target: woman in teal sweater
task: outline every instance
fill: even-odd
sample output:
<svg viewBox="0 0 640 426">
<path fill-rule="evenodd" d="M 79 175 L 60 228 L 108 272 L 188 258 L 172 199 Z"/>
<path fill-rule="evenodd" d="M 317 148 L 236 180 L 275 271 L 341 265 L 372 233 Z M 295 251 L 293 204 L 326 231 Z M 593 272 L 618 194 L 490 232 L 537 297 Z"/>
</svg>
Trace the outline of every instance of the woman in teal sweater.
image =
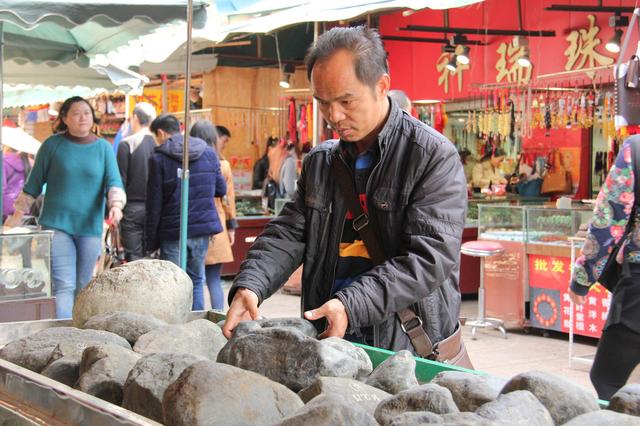
<svg viewBox="0 0 640 426">
<path fill-rule="evenodd" d="M 33 168 L 21 193 L 15 203 L 16 212 L 7 219 L 6 226 L 18 225 L 22 216 L 41 193 L 46 183 L 46 193 L 39 222 L 42 228 L 53 230 L 51 265 L 53 292 L 56 298 L 56 318 L 71 318 L 75 295 L 90 281 L 97 260 L 102 250 L 102 236 L 105 200 L 109 209 L 109 219 L 115 223 L 119 222 L 126 199 L 112 146 L 105 140 L 91 133 L 96 121 L 94 110 L 86 100 L 80 97 L 72 97 L 65 101 L 60 110 L 56 134 L 47 139 L 38 151 Z"/>
</svg>

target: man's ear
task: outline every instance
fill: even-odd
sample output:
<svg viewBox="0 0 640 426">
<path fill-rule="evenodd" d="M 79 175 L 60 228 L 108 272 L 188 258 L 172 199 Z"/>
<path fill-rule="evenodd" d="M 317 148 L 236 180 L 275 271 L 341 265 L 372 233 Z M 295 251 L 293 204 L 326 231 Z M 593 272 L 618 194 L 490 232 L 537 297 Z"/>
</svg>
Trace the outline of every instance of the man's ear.
<svg viewBox="0 0 640 426">
<path fill-rule="evenodd" d="M 378 98 L 383 97 L 383 98 L 387 96 L 387 94 L 390 89 L 390 78 L 389 74 L 385 73 L 379 78 L 379 79 L 377 83 L 376 84 L 376 94 Z"/>
</svg>

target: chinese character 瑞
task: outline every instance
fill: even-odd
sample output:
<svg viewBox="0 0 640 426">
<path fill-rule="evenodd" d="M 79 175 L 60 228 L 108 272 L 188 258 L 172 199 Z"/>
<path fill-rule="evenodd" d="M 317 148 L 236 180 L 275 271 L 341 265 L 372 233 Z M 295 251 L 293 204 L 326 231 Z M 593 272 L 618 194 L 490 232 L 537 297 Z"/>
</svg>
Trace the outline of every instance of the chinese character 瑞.
<svg viewBox="0 0 640 426">
<path fill-rule="evenodd" d="M 548 264 L 547 260 L 543 259 L 536 259 L 534 262 L 534 269 L 537 271 L 548 271 Z"/>
<path fill-rule="evenodd" d="M 592 68 L 598 65 L 609 65 L 613 63 L 613 59 L 597 52 L 595 48 L 602 43 L 598 37 L 599 27 L 595 25 L 595 16 L 588 14 L 589 28 L 572 31 L 566 39 L 569 43 L 569 46 L 564 53 L 567 58 L 567 62 L 565 66 L 566 71 L 574 69 L 581 69 L 586 66 Z M 595 73 L 593 71 L 585 73 L 591 78 L 594 78 Z"/>
<path fill-rule="evenodd" d="M 499 57 L 495 67 L 498 72 L 496 79 L 497 82 L 501 82 L 506 77 L 508 83 L 526 84 L 531 80 L 532 67 L 523 67 L 517 61 L 526 54 L 524 46 L 515 46 L 513 41 L 508 44 L 503 42 L 499 46 L 497 50 Z"/>
</svg>

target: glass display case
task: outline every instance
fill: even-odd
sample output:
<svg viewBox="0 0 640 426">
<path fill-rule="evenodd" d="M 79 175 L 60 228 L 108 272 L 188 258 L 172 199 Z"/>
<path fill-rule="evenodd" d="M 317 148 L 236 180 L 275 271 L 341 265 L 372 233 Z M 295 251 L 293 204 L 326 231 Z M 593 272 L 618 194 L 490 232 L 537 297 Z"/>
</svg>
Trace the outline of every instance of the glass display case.
<svg viewBox="0 0 640 426">
<path fill-rule="evenodd" d="M 481 239 L 505 241 L 526 242 L 526 232 L 525 207 L 499 204 L 478 204 L 478 238 Z"/>
<path fill-rule="evenodd" d="M 52 231 L 31 231 L 26 228 L 14 228 L 9 231 L 0 234 L 0 302 L 39 298 L 51 297 L 51 284 L 50 261 Z"/>
<path fill-rule="evenodd" d="M 586 230 L 587 225 L 593 214 L 590 207 L 585 206 L 568 209 L 546 208 L 531 207 L 527 208 L 526 217 L 527 241 L 528 243 L 570 246 L 569 238 L 574 236 L 581 230 Z"/>
<path fill-rule="evenodd" d="M 235 192 L 236 204 L 236 213 L 238 217 L 255 216 L 261 216 L 269 214 L 266 202 L 267 198 L 263 196 L 263 191 L 258 189 L 259 190 L 239 190 Z"/>
</svg>

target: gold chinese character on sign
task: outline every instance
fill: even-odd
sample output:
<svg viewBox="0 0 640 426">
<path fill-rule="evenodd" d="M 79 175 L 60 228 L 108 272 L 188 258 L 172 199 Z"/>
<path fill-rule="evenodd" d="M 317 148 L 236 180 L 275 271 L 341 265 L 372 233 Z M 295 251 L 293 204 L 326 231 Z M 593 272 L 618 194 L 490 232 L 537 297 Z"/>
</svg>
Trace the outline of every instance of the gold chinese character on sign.
<svg viewBox="0 0 640 426">
<path fill-rule="evenodd" d="M 437 70 L 440 74 L 438 81 L 439 86 L 444 86 L 444 92 L 448 94 L 449 88 L 449 79 L 452 77 L 457 77 L 458 91 L 462 91 L 463 76 L 463 72 L 469 69 L 469 64 L 456 63 L 456 68 L 455 72 L 450 70 L 447 66 L 451 59 L 450 53 L 443 52 L 437 60 L 436 65 Z M 456 46 L 456 54 L 461 50 L 462 46 Z"/>
<path fill-rule="evenodd" d="M 596 18 L 592 15 L 588 15 L 589 24 L 589 28 L 572 31 L 566 39 L 569 43 L 569 47 L 565 50 L 564 55 L 567 56 L 567 62 L 565 66 L 565 71 L 573 70 L 613 64 L 614 60 L 596 51 L 596 47 L 601 44 L 601 40 L 597 36 L 599 32 L 599 27 L 595 25 Z M 593 79 L 596 73 L 591 71 L 584 73 Z"/>
<path fill-rule="evenodd" d="M 535 259 L 534 264 L 534 269 L 537 271 L 548 271 L 548 264 L 547 260 L 541 259 Z"/>
<path fill-rule="evenodd" d="M 553 260 L 552 263 L 552 272 L 557 273 L 563 273 L 565 272 L 564 263 L 563 261 L 559 260 Z"/>
<path fill-rule="evenodd" d="M 498 48 L 497 51 L 499 58 L 495 66 L 498 73 L 496 77 L 496 81 L 499 82 L 506 78 L 508 83 L 526 84 L 530 81 L 532 72 L 532 66 L 526 67 L 521 66 L 517 61 L 524 56 L 526 52 L 525 46 L 516 46 L 513 41 L 509 43 L 501 43 Z"/>
</svg>

